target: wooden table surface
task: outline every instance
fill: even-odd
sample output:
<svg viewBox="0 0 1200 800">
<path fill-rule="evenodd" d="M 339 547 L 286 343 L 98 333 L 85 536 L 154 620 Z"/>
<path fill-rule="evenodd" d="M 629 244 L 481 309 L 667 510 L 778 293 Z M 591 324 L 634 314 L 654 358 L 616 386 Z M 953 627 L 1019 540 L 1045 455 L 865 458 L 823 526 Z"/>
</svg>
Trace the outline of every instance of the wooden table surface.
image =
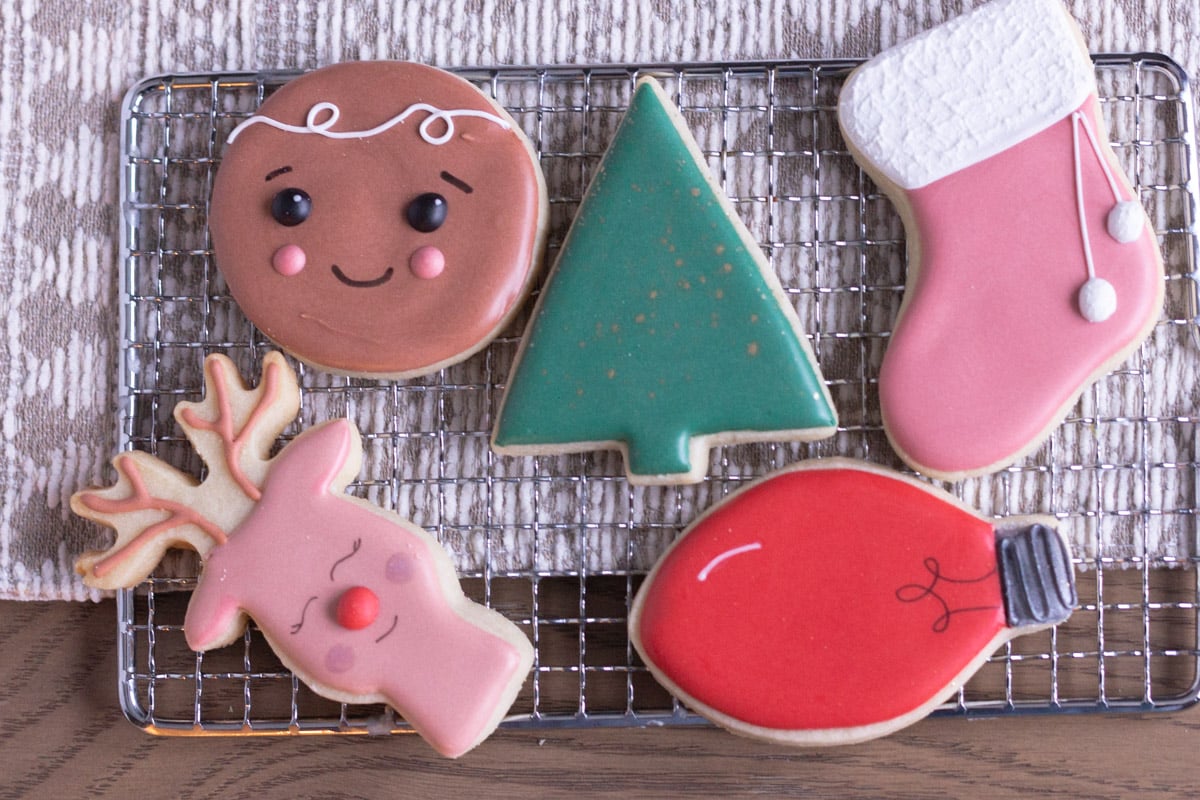
<svg viewBox="0 0 1200 800">
<path fill-rule="evenodd" d="M 713 729 L 502 731 L 456 762 L 442 759 L 415 737 L 160 738 L 145 734 L 122 718 L 116 695 L 115 606 L 112 601 L 97 604 L 0 602 L 0 771 L 0 798 L 156 797 L 474 797 L 739 795 L 792 796 L 980 797 L 1027 796 L 1180 798 L 1200 795 L 1200 707 L 1179 713 L 1050 715 L 973 720 L 949 718 L 929 719 L 886 739 L 838 749 L 791 749 L 754 743 Z"/>
</svg>

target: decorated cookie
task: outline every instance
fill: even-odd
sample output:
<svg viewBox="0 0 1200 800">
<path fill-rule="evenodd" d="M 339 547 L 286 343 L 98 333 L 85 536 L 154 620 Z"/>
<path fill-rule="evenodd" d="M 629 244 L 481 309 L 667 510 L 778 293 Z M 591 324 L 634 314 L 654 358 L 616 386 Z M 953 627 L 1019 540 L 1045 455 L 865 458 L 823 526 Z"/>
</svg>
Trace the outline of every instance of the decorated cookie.
<svg viewBox="0 0 1200 800">
<path fill-rule="evenodd" d="M 547 216 L 546 188 L 531 145 L 503 109 L 465 80 L 438 69 L 404 62 L 359 62 L 326 67 L 285 84 L 232 132 L 213 186 L 210 223 L 216 262 L 240 308 L 267 336 L 300 359 L 334 372 L 382 378 L 413 377 L 461 361 L 486 345 L 512 318 L 532 283 L 542 250 Z"/>
<path fill-rule="evenodd" d="M 428 533 L 403 518 L 343 493 L 362 461 L 360 437 L 351 422 L 339 418 L 304 431 L 272 458 L 269 453 L 277 436 L 298 411 L 299 395 L 295 376 L 278 352 L 265 357 L 261 384 L 253 391 L 244 387 L 233 364 L 221 355 L 205 360 L 206 399 L 177 405 L 174 416 L 209 468 L 201 484 L 144 452 L 126 452 L 113 461 L 120 478 L 114 487 L 77 493 L 70 502 L 74 513 L 116 529 L 116 541 L 108 550 L 86 553 L 76 565 L 88 585 L 107 589 L 132 586 L 146 577 L 169 547 L 196 549 L 205 564 L 187 610 L 184 629 L 188 644 L 199 652 L 223 646 L 240 637 L 251 617 L 284 664 L 319 694 L 343 703 L 389 703 L 440 753 L 454 757 L 472 748 L 494 729 L 513 702 L 532 664 L 532 647 L 521 630 L 498 613 L 465 598 L 448 555 Z"/>
<path fill-rule="evenodd" d="M 926 474 L 950 480 L 996 470 L 1033 451 L 1065 416 L 1085 388 L 1128 356 L 1157 323 L 1165 281 L 1155 235 L 1107 140 L 1107 126 L 1099 112 L 1094 69 L 1077 26 L 1058 0 L 996 0 L 872 59 L 853 73 L 840 95 L 839 118 L 844 137 L 857 160 L 899 208 L 908 236 L 908 276 L 905 296 L 879 374 L 880 403 L 886 432 L 904 460 Z"/>
<path fill-rule="evenodd" d="M 623 450 L 629 479 L 636 483 L 682 483 L 699 481 L 707 470 L 709 448 L 724 443 L 769 440 L 812 440 L 832 435 L 837 423 L 831 400 L 793 309 L 757 245 L 712 178 L 678 111 L 654 79 L 639 80 L 630 106 L 587 191 L 538 304 L 509 379 L 493 438 L 494 449 L 506 454 L 531 455 L 609 448 Z"/>
<path fill-rule="evenodd" d="M 761 480 L 716 505 L 687 529 L 653 569 L 635 598 L 629 621 L 631 639 L 656 679 L 698 713 L 736 733 L 789 744 L 840 744 L 882 736 L 922 718 L 957 691 L 999 646 L 1012 637 L 1064 621 L 1077 604 L 1070 555 L 1050 519 L 985 520 L 949 496 L 916 480 L 860 462 L 836 460 L 809 461 Z"/>
</svg>

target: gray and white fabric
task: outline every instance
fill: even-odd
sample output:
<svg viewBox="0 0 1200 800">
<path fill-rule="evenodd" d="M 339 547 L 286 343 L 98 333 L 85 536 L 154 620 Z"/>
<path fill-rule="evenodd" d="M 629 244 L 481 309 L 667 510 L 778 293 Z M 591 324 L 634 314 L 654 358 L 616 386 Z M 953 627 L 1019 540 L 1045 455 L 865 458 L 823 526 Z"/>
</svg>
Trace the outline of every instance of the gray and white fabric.
<svg viewBox="0 0 1200 800">
<path fill-rule="evenodd" d="M 519 0 L 414 0 L 389 4 L 354 0 L 167 2 L 160 0 L 0 0 L 0 301 L 5 323 L 0 350 L 0 599 L 82 599 L 99 596 L 84 587 L 71 567 L 77 554 L 98 542 L 96 528 L 70 515 L 67 502 L 73 491 L 101 480 L 114 443 L 115 370 L 119 317 L 117 275 L 119 116 L 122 94 L 141 78 L 157 73 L 311 68 L 350 59 L 406 58 L 442 66 L 633 62 L 644 63 L 867 56 L 961 12 L 975 2 L 835 0 L 716 0 L 710 3 L 588 0 L 530 3 Z M 1076 0 L 1069 4 L 1094 52 L 1157 51 L 1171 55 L 1193 76 L 1200 68 L 1200 7 L 1192 0 Z"/>
</svg>

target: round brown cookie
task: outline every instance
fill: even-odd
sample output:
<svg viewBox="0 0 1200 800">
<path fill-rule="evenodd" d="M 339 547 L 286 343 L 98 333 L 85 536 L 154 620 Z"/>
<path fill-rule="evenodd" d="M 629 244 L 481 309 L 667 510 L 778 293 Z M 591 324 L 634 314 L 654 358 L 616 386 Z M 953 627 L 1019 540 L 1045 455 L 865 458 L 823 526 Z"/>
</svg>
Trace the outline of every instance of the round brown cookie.
<svg viewBox="0 0 1200 800">
<path fill-rule="evenodd" d="M 210 222 L 216 260 L 232 294 L 249 319 L 271 339 L 300 359 L 333 372 L 381 378 L 412 377 L 461 361 L 486 345 L 510 320 L 531 285 L 542 252 L 547 218 L 546 188 L 531 145 L 504 110 L 467 81 L 436 68 L 404 62 L 357 62 L 331 66 L 294 79 L 268 98 L 255 115 L 232 132 L 213 187 Z"/>
</svg>

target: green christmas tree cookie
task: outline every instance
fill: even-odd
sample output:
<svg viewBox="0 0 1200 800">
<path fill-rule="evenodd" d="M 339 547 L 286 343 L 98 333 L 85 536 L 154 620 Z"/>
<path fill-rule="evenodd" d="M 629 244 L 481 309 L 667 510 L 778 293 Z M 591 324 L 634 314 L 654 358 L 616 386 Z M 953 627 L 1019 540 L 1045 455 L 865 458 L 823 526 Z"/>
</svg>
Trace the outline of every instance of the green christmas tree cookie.
<svg viewBox="0 0 1200 800">
<path fill-rule="evenodd" d="M 644 484 L 697 482 L 708 469 L 707 449 L 723 443 L 771 440 L 812 440 L 830 436 L 838 424 L 831 400 L 792 308 L 757 245 L 712 178 L 680 115 L 655 80 L 640 80 L 629 109 L 584 198 L 541 296 L 510 377 L 492 442 L 500 453 L 532 455 L 621 448 L 631 482 Z"/>
</svg>

